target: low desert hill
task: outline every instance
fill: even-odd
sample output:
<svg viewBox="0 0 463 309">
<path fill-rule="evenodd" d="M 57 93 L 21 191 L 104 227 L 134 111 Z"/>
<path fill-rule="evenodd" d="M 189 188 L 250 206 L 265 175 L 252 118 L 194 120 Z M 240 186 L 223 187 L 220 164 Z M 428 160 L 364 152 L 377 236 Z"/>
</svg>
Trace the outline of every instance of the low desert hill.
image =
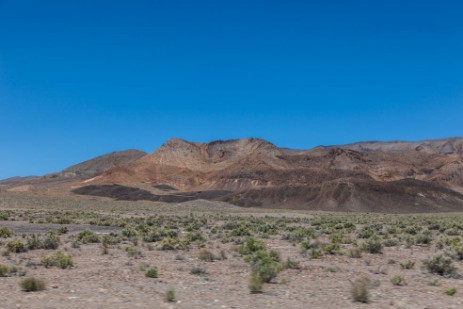
<svg viewBox="0 0 463 309">
<path fill-rule="evenodd" d="M 135 152 L 123 157 L 127 159 L 109 164 L 98 163 L 96 168 L 94 162 L 107 162 L 96 159 L 76 165 L 57 174 L 40 178 L 26 179 L 16 187 L 11 185 L 12 181 L 6 181 L 11 191 L 28 185 L 38 189 L 47 178 L 54 177 L 61 180 L 57 182 L 61 189 L 66 188 L 75 194 L 109 197 L 119 200 L 146 200 L 172 202 L 179 202 L 197 199 L 219 200 L 242 206 L 341 211 L 418 212 L 463 211 L 463 139 L 456 138 L 418 142 L 365 142 L 336 146 L 322 146 L 307 150 L 293 150 L 279 147 L 260 139 L 247 138 L 206 143 L 196 143 L 178 139 L 170 139 L 154 152 L 147 154 Z M 80 179 L 64 178 L 69 173 Z M 47 182 L 47 187 L 53 189 L 54 183 Z"/>
<path fill-rule="evenodd" d="M 64 186 L 71 183 L 88 180 L 98 175 L 107 170 L 120 164 L 126 164 L 134 161 L 146 155 L 146 153 L 138 150 L 126 150 L 124 151 L 114 152 L 97 157 L 69 167 L 60 172 L 49 174 L 43 176 L 15 177 L 3 180 L 0 180 L 0 188 L 16 191 L 33 190 L 38 190 Z"/>
</svg>

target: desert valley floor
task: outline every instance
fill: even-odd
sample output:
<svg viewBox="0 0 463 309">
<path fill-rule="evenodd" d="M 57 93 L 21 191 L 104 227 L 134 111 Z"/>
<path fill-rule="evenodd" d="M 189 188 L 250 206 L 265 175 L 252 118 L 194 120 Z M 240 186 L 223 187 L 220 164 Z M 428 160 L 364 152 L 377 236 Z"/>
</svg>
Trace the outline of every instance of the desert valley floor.
<svg viewBox="0 0 463 309">
<path fill-rule="evenodd" d="M 243 208 L 224 203 L 199 200 L 178 204 L 114 201 L 110 199 L 11 192 L 0 192 L 0 291 L 0 308 L 284 308 L 463 308 L 463 244 L 461 240 L 463 228 L 463 216 L 457 213 L 408 215 L 318 212 Z M 45 283 L 45 290 L 25 293 L 22 281 L 32 277 Z"/>
</svg>

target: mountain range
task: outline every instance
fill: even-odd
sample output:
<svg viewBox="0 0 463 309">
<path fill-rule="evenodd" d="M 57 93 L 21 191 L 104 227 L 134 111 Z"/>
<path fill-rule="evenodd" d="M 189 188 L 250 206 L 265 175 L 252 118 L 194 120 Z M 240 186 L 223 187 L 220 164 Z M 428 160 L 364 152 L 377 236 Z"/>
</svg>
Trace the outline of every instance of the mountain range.
<svg viewBox="0 0 463 309">
<path fill-rule="evenodd" d="M 60 172 L 37 177 L 16 177 L 0 181 L 0 189 L 12 191 L 62 192 L 71 194 L 97 196 L 119 200 L 148 200 L 174 203 L 197 199 L 218 200 L 241 206 L 339 211 L 390 212 L 434 212 L 463 210 L 463 138 L 453 138 L 415 142 L 360 142 L 346 145 L 322 146 L 307 150 L 297 150 L 278 147 L 264 140 L 252 138 L 199 143 L 173 138 L 150 154 L 136 150 L 129 150 L 107 154 L 67 168 Z"/>
</svg>

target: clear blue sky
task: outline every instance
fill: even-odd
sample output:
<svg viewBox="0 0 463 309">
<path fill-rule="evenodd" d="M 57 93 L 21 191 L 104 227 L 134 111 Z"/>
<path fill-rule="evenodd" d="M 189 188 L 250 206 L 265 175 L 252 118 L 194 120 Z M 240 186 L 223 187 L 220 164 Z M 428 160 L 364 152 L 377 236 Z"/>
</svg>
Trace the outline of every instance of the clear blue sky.
<svg viewBox="0 0 463 309">
<path fill-rule="evenodd" d="M 261 137 L 283 147 L 308 148 L 322 144 L 338 144 L 364 140 L 416 140 L 463 135 L 463 1 L 393 1 L 306 0 L 294 1 L 174 1 L 128 1 L 66 0 L 46 1 L 0 0 L 0 178 L 21 175 L 42 174 L 60 170 L 69 165 L 112 151 L 133 148 L 151 152 L 172 136 L 194 141 L 205 141 L 243 137 Z"/>
</svg>

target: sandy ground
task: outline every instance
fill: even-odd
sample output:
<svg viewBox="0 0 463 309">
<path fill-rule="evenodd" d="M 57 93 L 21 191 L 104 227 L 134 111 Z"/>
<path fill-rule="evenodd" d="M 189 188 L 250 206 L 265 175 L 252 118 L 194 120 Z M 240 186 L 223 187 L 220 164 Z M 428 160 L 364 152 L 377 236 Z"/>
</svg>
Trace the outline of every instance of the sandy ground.
<svg viewBox="0 0 463 309">
<path fill-rule="evenodd" d="M 240 256 L 229 254 L 226 261 L 202 262 L 197 257 L 198 250 L 176 252 L 142 249 L 142 257 L 130 259 L 123 250 L 110 249 L 110 255 L 102 255 L 99 245 L 86 245 L 76 249 L 65 246 L 74 259 L 75 267 L 66 270 L 36 266 L 40 261 L 40 257 L 50 252 L 38 250 L 2 258 L 1 263 L 26 265 L 27 275 L 47 279 L 48 291 L 27 293 L 21 291 L 18 284 L 22 277 L 0 278 L 0 308 L 185 308 L 364 308 L 369 306 L 373 308 L 463 308 L 463 298 L 460 293 L 452 297 L 444 294 L 444 289 L 454 287 L 463 292 L 463 281 L 454 279 L 445 279 L 418 270 L 401 270 L 398 264 L 388 265 L 388 258 L 400 261 L 411 257 L 410 249 L 399 248 L 385 251 L 383 255 L 365 254 L 359 260 L 341 256 L 326 256 L 321 259 L 311 260 L 302 257 L 297 248 L 280 241 L 271 241 L 268 246 L 300 262 L 301 270 L 284 270 L 278 276 L 277 283 L 265 284 L 263 294 L 250 294 L 247 286 L 250 272 L 249 267 Z M 371 304 L 353 303 L 350 292 L 351 284 L 349 280 L 366 275 L 372 281 Z M 146 278 L 141 269 L 147 265 L 156 266 L 159 271 L 159 279 Z M 396 273 L 406 278 L 407 286 L 393 286 L 389 280 Z M 169 303 L 164 300 L 165 291 L 171 288 L 176 290 L 176 303 Z M 431 254 L 427 248 L 413 251 L 412 256 L 419 260 Z M 202 267 L 207 275 L 199 276 L 189 273 L 193 267 Z M 441 286 L 434 287 L 427 284 L 434 279 L 439 279 Z M 214 248 L 220 245 L 210 244 Z"/>
<path fill-rule="evenodd" d="M 109 254 L 103 256 L 100 244 L 86 244 L 74 249 L 69 236 L 85 229 L 92 229 L 98 233 L 108 233 L 115 228 L 74 224 L 68 224 L 70 233 L 62 236 L 60 250 L 72 255 L 75 267 L 69 269 L 49 268 L 40 265 L 41 258 L 54 252 L 50 250 L 33 250 L 23 253 L 14 253 L 0 257 L 0 264 L 19 265 L 26 271 L 26 277 L 32 276 L 45 279 L 48 290 L 28 293 L 21 291 L 19 283 L 24 277 L 0 277 L 0 309 L 27 308 L 33 309 L 84 308 L 109 308 L 287 308 L 417 308 L 424 309 L 463 308 L 463 280 L 443 277 L 429 273 L 422 269 L 422 260 L 435 254 L 434 247 L 413 246 L 409 249 L 402 245 L 384 249 L 382 254 L 363 253 L 361 258 L 351 258 L 346 255 L 326 255 L 319 259 L 312 259 L 302 254 L 300 248 L 278 237 L 272 237 L 264 240 L 268 247 L 279 252 L 283 260 L 289 257 L 299 263 L 301 269 L 289 269 L 281 271 L 273 283 L 265 284 L 261 294 L 250 294 L 248 286 L 251 268 L 236 251 L 236 244 L 224 243 L 210 236 L 205 245 L 207 249 L 218 255 L 221 249 L 225 251 L 227 259 L 210 262 L 201 261 L 198 257 L 199 247 L 188 250 L 163 251 L 143 243 L 139 243 L 140 257 L 129 257 L 125 249 L 131 244 L 127 241 L 109 247 Z M 47 230 L 54 230 L 64 225 L 31 224 L 26 221 L 0 221 L 0 227 L 7 226 L 17 233 L 43 233 Z M 351 292 L 351 281 L 366 276 L 370 279 L 370 302 L 366 304 L 353 302 Z M 271 211 L 272 216 L 295 216 L 312 217 L 314 213 L 299 213 L 280 211 Z M 390 280 L 393 275 L 401 275 L 408 283 L 404 286 L 394 286 Z M 408 270 L 401 269 L 399 262 L 411 259 L 417 262 L 415 268 Z M 144 271 L 148 267 L 158 267 L 159 278 L 147 278 Z M 239 209 L 239 214 L 265 215 L 265 211 L 250 209 Z M 167 302 L 164 295 L 168 289 L 175 289 L 175 302 Z M 190 273 L 194 267 L 202 268 L 207 273 L 200 276 Z M 443 291 L 454 286 L 457 290 L 456 296 L 448 296 Z M 138 210 L 138 215 L 150 212 L 143 203 Z M 116 205 L 120 215 L 124 214 L 124 206 Z M 152 204 L 152 213 L 159 213 L 159 208 Z M 428 285 L 432 280 L 438 280 L 439 286 Z M 219 205 L 215 212 L 223 213 L 223 205 Z M 463 273 L 462 263 L 458 262 L 459 273 Z M 0 209 L 15 209 L 14 204 Z M 84 208 L 92 208 L 87 203 Z"/>
</svg>

